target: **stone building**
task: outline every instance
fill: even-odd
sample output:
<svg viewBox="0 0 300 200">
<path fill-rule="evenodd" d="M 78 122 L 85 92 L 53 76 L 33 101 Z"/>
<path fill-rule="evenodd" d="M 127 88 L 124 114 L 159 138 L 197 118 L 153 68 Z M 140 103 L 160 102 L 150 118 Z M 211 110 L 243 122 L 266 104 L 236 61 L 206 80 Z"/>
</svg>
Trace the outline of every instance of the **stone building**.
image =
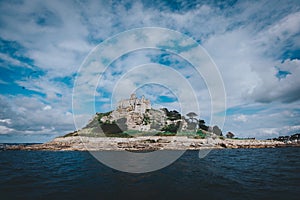
<svg viewBox="0 0 300 200">
<path fill-rule="evenodd" d="M 130 98 L 121 100 L 118 103 L 115 110 L 108 117 L 110 122 L 116 121 L 114 122 L 119 122 L 121 118 L 124 124 L 124 121 L 126 125 L 128 130 L 130 130 L 147 131 L 151 129 L 150 124 L 151 123 L 146 120 L 145 121 L 145 117 L 149 118 L 151 116 L 149 116 L 151 108 L 151 102 L 143 96 L 141 97 L 143 98 L 137 98 L 135 94 L 131 94 Z"/>
<path fill-rule="evenodd" d="M 120 112 L 128 112 L 132 111 L 137 113 L 141 113 L 141 114 L 146 112 L 146 110 L 150 110 L 151 109 L 151 105 L 150 100 L 146 99 L 143 95 L 141 99 L 137 98 L 135 94 L 131 94 L 131 95 L 130 99 L 127 99 L 119 101 L 117 106 L 117 110 Z"/>
</svg>

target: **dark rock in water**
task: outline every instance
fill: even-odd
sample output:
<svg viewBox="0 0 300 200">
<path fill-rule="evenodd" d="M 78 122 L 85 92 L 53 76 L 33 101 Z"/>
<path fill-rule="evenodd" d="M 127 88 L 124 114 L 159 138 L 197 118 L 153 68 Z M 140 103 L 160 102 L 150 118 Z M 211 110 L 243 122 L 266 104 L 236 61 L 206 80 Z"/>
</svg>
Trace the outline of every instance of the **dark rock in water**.
<svg viewBox="0 0 300 200">
<path fill-rule="evenodd" d="M 219 145 L 224 148 L 227 148 L 226 144 L 222 143 Z"/>
<path fill-rule="evenodd" d="M 5 144 L 0 144 L 0 151 L 2 151 L 6 149 L 6 148 Z"/>
</svg>

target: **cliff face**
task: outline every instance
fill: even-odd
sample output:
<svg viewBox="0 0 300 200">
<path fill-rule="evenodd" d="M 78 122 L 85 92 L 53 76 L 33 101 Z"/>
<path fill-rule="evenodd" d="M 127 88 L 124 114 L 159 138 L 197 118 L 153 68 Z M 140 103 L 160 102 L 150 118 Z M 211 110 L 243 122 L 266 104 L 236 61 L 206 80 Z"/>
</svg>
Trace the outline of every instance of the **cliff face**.
<svg viewBox="0 0 300 200">
<path fill-rule="evenodd" d="M 187 128 L 187 123 L 181 116 L 177 111 L 168 111 L 166 108 L 162 109 L 155 109 L 151 108 L 151 102 L 143 97 L 139 99 L 133 93 L 130 98 L 119 101 L 117 106 L 115 110 L 105 113 L 98 113 L 81 132 L 83 132 L 88 135 L 92 132 L 101 133 L 101 131 L 105 133 L 113 134 L 122 132 L 126 131 L 153 132 L 158 132 L 166 129 L 166 127 L 172 125 L 176 126 L 176 131 L 180 126 L 180 130 Z"/>
<path fill-rule="evenodd" d="M 144 96 L 139 100 L 133 93 L 130 98 L 131 99 L 120 100 L 115 110 L 103 116 L 99 116 L 99 122 L 102 124 L 116 124 L 122 131 L 131 130 L 141 131 L 160 130 L 164 126 L 166 119 L 166 113 L 162 110 L 156 110 L 151 108 L 151 104 L 149 100 L 145 99 Z"/>
<path fill-rule="evenodd" d="M 114 122 L 120 126 L 120 127 L 124 127 L 125 130 L 129 130 L 146 131 L 155 130 L 157 131 L 161 129 L 164 125 L 166 120 L 166 116 L 163 110 L 147 109 L 142 112 L 137 112 L 134 110 L 124 110 L 118 109 L 114 111 L 113 111 L 110 115 L 101 119 L 102 123 L 105 119 L 105 121 L 109 120 L 109 123 L 114 123 Z"/>
</svg>

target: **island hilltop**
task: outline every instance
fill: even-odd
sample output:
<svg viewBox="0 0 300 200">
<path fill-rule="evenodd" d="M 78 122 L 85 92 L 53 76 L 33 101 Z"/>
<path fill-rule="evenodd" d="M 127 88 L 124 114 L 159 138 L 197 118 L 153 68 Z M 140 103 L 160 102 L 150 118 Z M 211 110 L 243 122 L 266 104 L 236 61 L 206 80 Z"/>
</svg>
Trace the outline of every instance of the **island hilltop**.
<svg viewBox="0 0 300 200">
<path fill-rule="evenodd" d="M 29 145 L 25 146 L 19 145 L 10 146 L 6 149 L 15 150 L 19 149 L 26 150 L 78 150 L 83 151 L 87 150 L 91 151 L 106 150 L 190 150 L 218 148 L 262 148 L 291 146 L 299 146 L 299 142 L 298 133 L 296 139 L 288 143 L 284 141 L 276 140 L 257 140 L 253 138 L 242 139 L 234 138 L 234 133 L 228 132 L 224 138 L 221 129 L 217 126 L 207 126 L 204 120 L 197 119 L 197 114 L 193 112 L 188 113 L 185 117 L 175 110 L 169 111 L 167 108 L 155 109 L 151 107 L 151 102 L 143 96 L 139 99 L 134 93 L 127 99 L 120 100 L 114 110 L 106 113 L 96 113 L 86 126 L 79 130 L 54 139 L 54 140 L 43 144 Z"/>
</svg>

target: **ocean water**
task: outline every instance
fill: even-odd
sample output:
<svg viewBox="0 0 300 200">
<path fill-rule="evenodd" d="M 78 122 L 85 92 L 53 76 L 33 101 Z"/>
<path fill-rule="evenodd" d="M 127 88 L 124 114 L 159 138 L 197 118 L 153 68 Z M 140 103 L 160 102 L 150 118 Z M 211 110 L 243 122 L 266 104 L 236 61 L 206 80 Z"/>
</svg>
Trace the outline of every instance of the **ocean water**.
<svg viewBox="0 0 300 200">
<path fill-rule="evenodd" d="M 14 151 L 0 151 L 0 199 L 299 199 L 300 195 L 300 148 L 278 148 L 276 149 L 235 149 L 213 150 L 204 159 L 199 159 L 197 151 L 188 151 L 173 164 L 160 170 L 142 174 L 134 174 L 121 172 L 110 168 L 100 163 L 87 152 Z"/>
</svg>

